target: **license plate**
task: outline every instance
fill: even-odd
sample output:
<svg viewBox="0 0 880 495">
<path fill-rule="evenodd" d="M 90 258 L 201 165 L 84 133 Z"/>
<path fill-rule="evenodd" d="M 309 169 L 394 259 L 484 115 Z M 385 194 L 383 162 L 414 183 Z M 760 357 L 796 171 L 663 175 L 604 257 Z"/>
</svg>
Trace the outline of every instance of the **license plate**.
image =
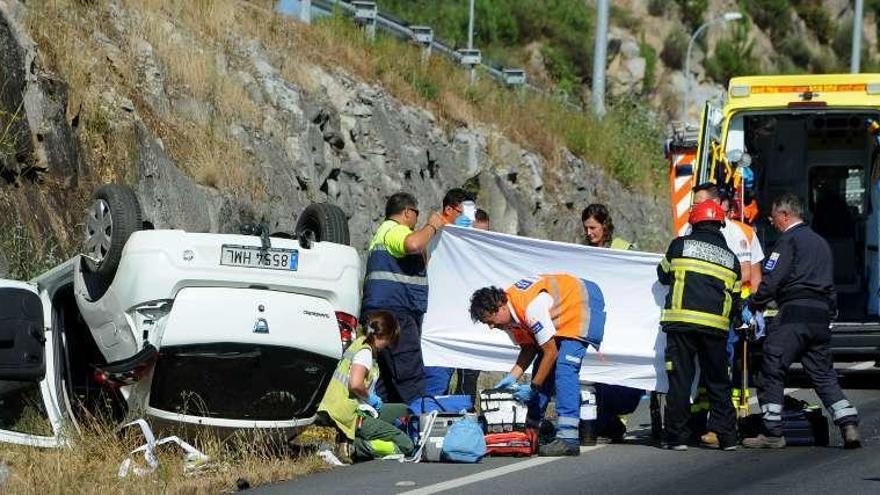
<svg viewBox="0 0 880 495">
<path fill-rule="evenodd" d="M 275 248 L 263 249 L 258 247 L 234 245 L 222 245 L 220 265 L 253 268 L 258 268 L 279 270 L 296 271 L 298 267 L 298 250 Z"/>
</svg>

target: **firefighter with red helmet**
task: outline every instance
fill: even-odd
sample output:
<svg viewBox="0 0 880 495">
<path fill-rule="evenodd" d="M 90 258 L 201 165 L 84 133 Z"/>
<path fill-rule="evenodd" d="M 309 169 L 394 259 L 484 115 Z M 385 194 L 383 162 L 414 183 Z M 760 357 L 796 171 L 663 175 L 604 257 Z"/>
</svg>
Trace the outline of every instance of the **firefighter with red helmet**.
<svg viewBox="0 0 880 495">
<path fill-rule="evenodd" d="M 732 317 L 740 315 L 741 270 L 736 255 L 729 249 L 721 230 L 726 213 L 715 201 L 707 200 L 693 206 L 689 217 L 692 233 L 673 240 L 657 269 L 659 282 L 670 287 L 661 317 L 661 324 L 667 339 L 665 359 L 669 386 L 665 411 L 666 445 L 673 450 L 686 450 L 690 434 L 687 423 L 690 416 L 690 394 L 695 374 L 695 356 L 697 359 L 708 390 L 710 410 L 708 429 L 717 434 L 720 446 L 724 450 L 734 450 L 737 444 L 735 411 L 730 399 L 730 380 L 728 375 L 726 343 Z"/>
</svg>

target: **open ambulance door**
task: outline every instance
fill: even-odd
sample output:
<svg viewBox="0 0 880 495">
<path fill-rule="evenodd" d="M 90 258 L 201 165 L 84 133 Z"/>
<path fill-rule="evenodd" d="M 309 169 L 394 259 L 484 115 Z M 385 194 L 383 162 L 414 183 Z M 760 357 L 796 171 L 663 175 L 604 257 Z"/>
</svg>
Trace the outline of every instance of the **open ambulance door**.
<svg viewBox="0 0 880 495">
<path fill-rule="evenodd" d="M 880 315 L 880 161 L 877 157 L 879 150 L 874 155 L 872 162 L 873 169 L 869 177 L 867 196 L 869 208 L 866 223 L 865 254 L 867 277 L 867 315 Z"/>
<path fill-rule="evenodd" d="M 49 299 L 41 297 L 35 286 L 22 282 L 0 279 L 0 441 L 42 447 L 51 447 L 59 445 L 59 414 L 50 392 L 49 381 L 51 373 L 47 375 L 47 355 L 46 336 L 51 315 Z"/>
<path fill-rule="evenodd" d="M 714 181 L 717 173 L 715 169 L 720 158 L 724 154 L 721 148 L 723 116 L 721 108 L 707 101 L 702 112 L 699 131 L 698 146 L 695 163 L 696 169 L 697 184 Z"/>
</svg>

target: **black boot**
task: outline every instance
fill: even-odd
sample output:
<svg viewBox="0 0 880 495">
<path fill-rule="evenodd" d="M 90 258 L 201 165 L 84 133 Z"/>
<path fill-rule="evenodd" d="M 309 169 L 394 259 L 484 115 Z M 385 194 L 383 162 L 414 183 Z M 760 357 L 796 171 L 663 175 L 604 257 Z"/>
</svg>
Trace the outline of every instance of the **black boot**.
<svg viewBox="0 0 880 495">
<path fill-rule="evenodd" d="M 592 446 L 597 444 L 596 424 L 596 420 L 581 420 L 579 423 L 579 440 L 581 446 Z"/>
<path fill-rule="evenodd" d="M 843 445 L 845 449 L 851 449 L 860 448 L 861 446 L 860 436 L 856 424 L 848 424 L 846 425 L 841 425 L 840 430 L 843 441 Z"/>
</svg>

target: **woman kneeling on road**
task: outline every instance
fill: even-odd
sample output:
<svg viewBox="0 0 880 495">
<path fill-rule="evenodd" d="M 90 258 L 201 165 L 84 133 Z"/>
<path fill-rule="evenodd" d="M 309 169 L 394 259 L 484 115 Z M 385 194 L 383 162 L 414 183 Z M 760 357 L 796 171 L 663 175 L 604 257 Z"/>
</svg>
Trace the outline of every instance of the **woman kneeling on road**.
<svg viewBox="0 0 880 495">
<path fill-rule="evenodd" d="M 410 455 L 414 449 L 412 441 L 400 430 L 393 425 L 393 421 L 406 413 L 406 404 L 384 404 L 372 389 L 380 372 L 376 359 L 379 352 L 397 341 L 400 333 L 398 322 L 392 313 L 385 311 L 374 311 L 367 315 L 364 335 L 356 339 L 345 352 L 335 371 L 318 410 L 330 418 L 344 437 L 340 454 L 344 457 L 351 456 L 355 460 L 367 460 L 394 454 Z"/>
</svg>

